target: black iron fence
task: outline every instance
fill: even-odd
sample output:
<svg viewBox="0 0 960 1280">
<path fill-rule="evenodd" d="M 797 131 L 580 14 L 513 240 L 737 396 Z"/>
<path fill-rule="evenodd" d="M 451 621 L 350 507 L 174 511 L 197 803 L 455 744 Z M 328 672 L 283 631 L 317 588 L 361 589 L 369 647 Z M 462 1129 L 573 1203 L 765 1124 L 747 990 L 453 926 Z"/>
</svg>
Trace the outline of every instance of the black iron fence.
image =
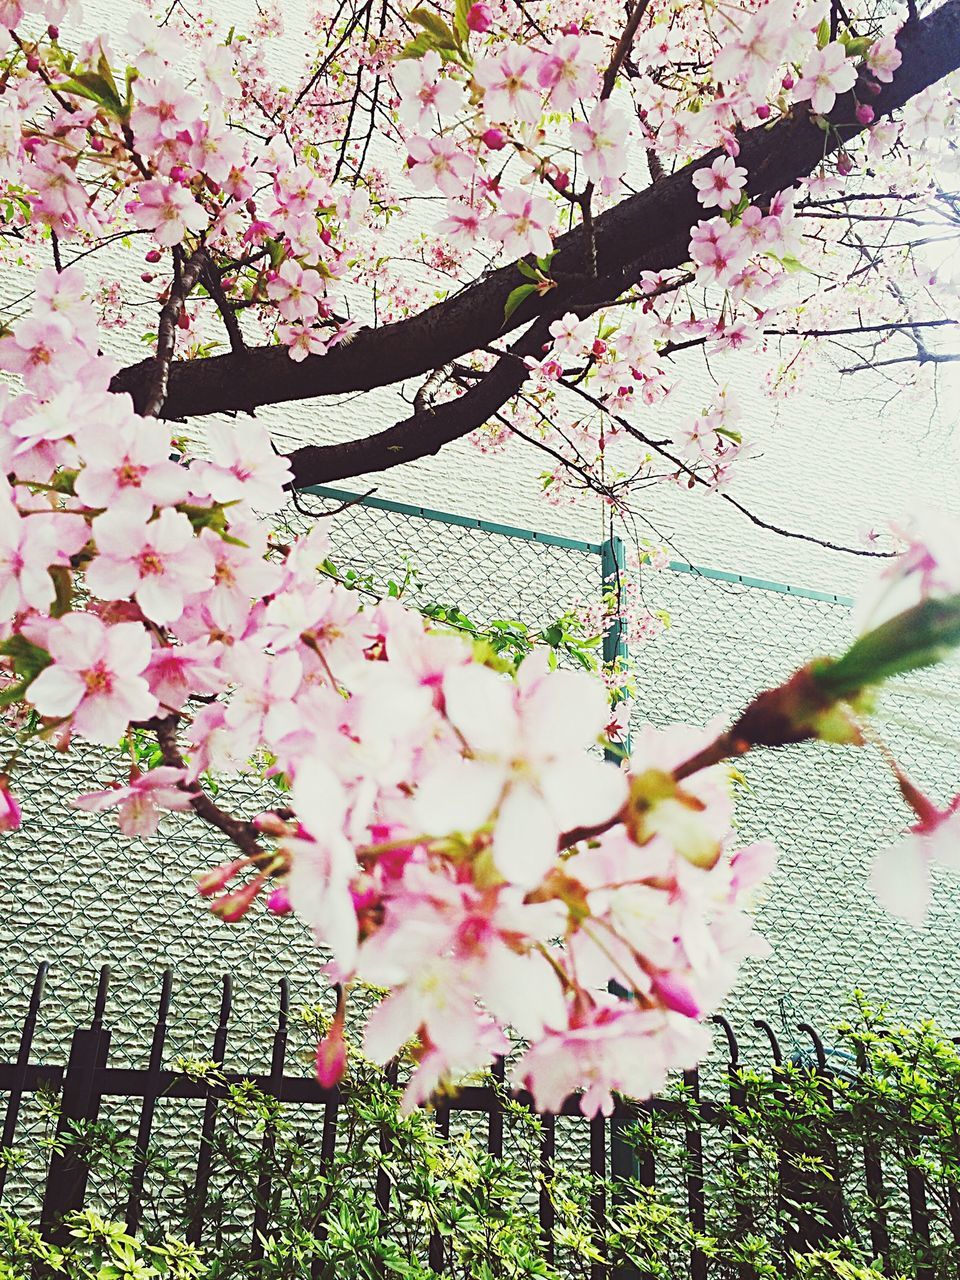
<svg viewBox="0 0 960 1280">
<path fill-rule="evenodd" d="M 156 1015 L 140 1067 L 110 1065 L 110 970 L 101 969 L 89 1024 L 73 1029 L 67 1061 L 34 1062 L 33 1047 L 43 1005 L 48 966 L 42 963 L 25 1004 L 15 1060 L 0 1063 L 1 1155 L 16 1149 L 25 1108 L 33 1096 L 57 1097 L 57 1137 L 97 1122 L 104 1106 L 122 1099 L 133 1110 L 135 1139 L 126 1193 L 125 1224 L 132 1233 L 141 1226 L 145 1173 L 159 1102 L 188 1099 L 199 1105 L 181 1171 L 192 1185 L 186 1240 L 203 1246 L 208 1194 L 214 1170 L 218 1113 L 231 1086 L 245 1081 L 285 1106 L 311 1110 L 319 1140 L 321 1168 L 334 1160 L 346 1096 L 339 1088 L 323 1089 L 305 1067 L 290 1073 L 291 1017 L 287 981 L 280 982 L 269 1070 L 239 1073 L 225 1068 L 234 984 L 224 976 L 218 1015 L 205 1049 L 210 1070 L 198 1074 L 166 1066 L 173 975 L 163 973 Z M 537 1128 L 540 1178 L 534 1190 L 544 1261 L 554 1264 L 555 1205 L 548 1188 L 557 1160 L 579 1158 L 595 1183 L 589 1202 L 591 1228 L 598 1247 L 605 1237 L 608 1213 L 634 1187 L 669 1186 L 696 1234 L 709 1233 L 710 1179 L 705 1170 L 706 1150 L 721 1141 L 733 1163 L 750 1160 L 736 1127 L 747 1101 L 738 1038 L 729 1021 L 717 1016 L 724 1059 L 684 1074 L 682 1097 L 655 1098 L 640 1105 L 619 1100 L 610 1117 L 582 1118 L 576 1096 L 568 1099 L 558 1116 L 543 1115 Z M 777 1204 L 783 1227 L 780 1243 L 785 1255 L 851 1234 L 850 1181 L 855 1181 L 870 1209 L 860 1225 L 886 1275 L 892 1257 L 890 1218 L 897 1215 L 916 1243 L 916 1280 L 938 1280 L 946 1273 L 932 1260 L 937 1237 L 951 1236 L 960 1259 L 960 1189 L 950 1186 L 945 1217 L 930 1208 L 922 1160 L 897 1164 L 906 1185 L 893 1185 L 880 1140 L 868 1131 L 859 1133 L 854 1163 L 844 1171 L 832 1136 L 813 1153 L 801 1139 L 785 1142 L 781 1152 Z M 53 1142 L 37 1196 L 41 1228 L 52 1242 L 63 1237 L 63 1216 L 89 1203 L 89 1168 L 82 1143 Z M 826 1046 L 812 1025 L 798 1024 L 806 1048 L 783 1050 L 781 1037 L 766 1020 L 753 1023 L 769 1040 L 770 1056 L 764 1066 L 774 1084 L 796 1069 L 827 1082 L 854 1075 L 863 1065 L 854 1054 Z M 485 1133 L 486 1152 L 497 1159 L 504 1156 L 505 1066 L 499 1061 L 490 1084 L 468 1085 L 436 1107 L 435 1120 L 441 1135 L 448 1137 L 452 1118 L 470 1115 Z M 643 1141 L 644 1121 L 672 1123 L 684 1158 L 667 1170 L 655 1141 Z M 252 1219 L 252 1254 L 262 1251 L 270 1174 L 264 1173 Z M 708 1252 L 695 1244 L 689 1256 L 689 1280 L 705 1280 L 716 1273 Z M 382 1166 L 376 1174 L 375 1204 L 385 1220 L 394 1194 L 389 1175 Z M 429 1263 L 437 1275 L 444 1275 L 446 1242 L 438 1235 L 429 1241 Z M 572 1120 L 576 1139 L 558 1144 L 558 1126 Z M 0 1160 L 0 1207 L 8 1179 L 9 1159 Z M 589 1272 L 593 1280 L 608 1276 L 605 1263 L 596 1261 Z M 516 1093 L 513 1100 L 533 1111 L 531 1097 Z M 820 1169 L 815 1176 L 805 1166 L 812 1156 Z M 706 1079 L 714 1096 L 700 1097 Z M 754 1274 L 745 1265 L 737 1275 Z"/>
</svg>

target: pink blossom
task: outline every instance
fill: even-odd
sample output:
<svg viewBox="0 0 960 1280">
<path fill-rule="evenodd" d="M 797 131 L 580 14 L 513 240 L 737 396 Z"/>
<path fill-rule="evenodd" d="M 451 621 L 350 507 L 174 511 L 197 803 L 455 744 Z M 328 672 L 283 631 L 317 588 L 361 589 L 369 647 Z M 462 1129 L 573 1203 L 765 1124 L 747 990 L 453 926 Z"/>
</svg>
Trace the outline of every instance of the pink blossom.
<svg viewBox="0 0 960 1280">
<path fill-rule="evenodd" d="M 608 99 L 597 104 L 592 110 L 587 122 L 576 121 L 571 125 L 570 134 L 573 147 L 579 152 L 584 171 L 589 179 L 596 183 L 610 184 L 621 178 L 626 168 L 627 160 L 626 144 L 629 133 L 629 126 L 625 113 L 612 105 Z"/>
<path fill-rule="evenodd" d="M 12 334 L 0 339 L 0 368 L 21 375 L 26 385 L 40 397 L 49 398 L 72 378 L 89 359 L 71 324 L 53 312 L 47 311 L 27 317 L 15 326 Z"/>
<path fill-rule="evenodd" d="M 477 0 L 467 12 L 466 21 L 468 29 L 476 33 L 484 33 L 492 27 L 494 22 L 494 16 L 491 7 L 483 0 Z"/>
<path fill-rule="evenodd" d="M 542 94 L 537 85 L 537 76 L 540 59 L 533 51 L 514 45 L 509 45 L 495 54 L 486 54 L 477 59 L 474 68 L 474 80 L 484 90 L 483 103 L 484 114 L 491 123 L 538 122 L 542 112 Z"/>
<path fill-rule="evenodd" d="M 880 852 L 875 858 L 870 877 L 871 887 L 879 903 L 892 913 L 919 927 L 925 923 L 931 899 L 930 866 L 934 862 L 955 871 L 960 870 L 960 795 L 955 795 L 944 810 L 939 809 L 912 788 L 919 819 L 898 842 Z"/>
<path fill-rule="evenodd" d="M 409 157 L 411 180 L 418 189 L 426 191 L 435 186 L 444 194 L 451 197 L 458 196 L 468 187 L 475 168 L 474 161 L 452 137 L 418 137 L 410 138 L 406 144 Z"/>
<path fill-rule="evenodd" d="M 133 415 L 120 412 L 83 428 L 79 435 L 86 462 L 75 480 L 75 492 L 82 502 L 93 508 L 107 508 L 121 500 L 128 504 L 139 502 L 146 518 L 154 507 L 183 501 L 187 497 L 188 483 L 186 469 L 170 459 L 169 441 L 165 432 Z"/>
<path fill-rule="evenodd" d="M 549 91 L 551 107 L 560 111 L 570 110 L 579 99 L 588 97 L 596 91 L 600 77 L 598 69 L 603 57 L 603 41 L 595 36 L 563 35 L 551 45 L 539 65 L 537 76 L 540 85 Z"/>
<path fill-rule="evenodd" d="M 701 221 L 692 229 L 690 249 L 692 259 L 697 269 L 696 276 L 698 283 L 707 284 L 712 283 L 727 284 L 747 260 L 750 246 L 749 238 L 738 228 L 730 226 L 722 218 L 714 218 L 707 222 Z"/>
<path fill-rule="evenodd" d="M 55 597 L 55 582 L 49 571 L 52 566 L 68 567 L 70 563 L 70 557 L 82 548 L 88 537 L 86 526 L 80 518 L 69 513 L 37 512 L 22 517 L 17 511 L 11 494 L 5 498 L 0 493 L 0 620 L 9 621 L 25 609 L 48 610 Z"/>
<path fill-rule="evenodd" d="M 156 519 L 145 522 L 139 507 L 121 503 L 94 519 L 92 527 L 99 552 L 86 570 L 87 586 L 104 599 L 124 599 L 132 595 L 147 618 L 161 625 L 177 621 L 189 597 L 210 588 L 213 581 L 213 559 L 207 547 L 196 538 L 187 516 L 170 508 L 164 508 Z"/>
<path fill-rule="evenodd" d="M 283 488 L 292 477 L 289 462 L 275 452 L 268 431 L 258 423 L 238 421 L 228 425 L 219 423 L 211 424 L 206 429 L 211 461 L 194 463 L 191 472 L 217 503 L 243 501 L 256 510 L 267 513 L 279 510 L 284 501 Z"/>
<path fill-rule="evenodd" d="M 480 214 L 471 206 L 463 202 L 451 202 L 448 206 L 447 216 L 438 223 L 436 229 L 438 233 L 445 236 L 451 244 L 468 248 L 476 243 L 480 235 Z"/>
<path fill-rule="evenodd" d="M 444 681 L 446 715 L 472 753 L 469 760 L 442 765 L 422 783 L 418 802 L 425 829 L 441 834 L 456 830 L 471 831 L 494 818 L 493 857 L 500 874 L 511 883 L 534 887 L 556 860 L 558 838 L 564 830 L 602 822 L 616 812 L 624 798 L 625 785 L 622 773 L 584 753 L 597 739 L 607 719 L 607 702 L 601 688 L 581 673 L 562 671 L 547 673 L 537 656 L 524 661 L 514 686 L 491 670 L 474 664 L 447 672 Z"/>
<path fill-rule="evenodd" d="M 137 225 L 152 232 L 156 241 L 167 248 L 182 243 L 188 231 L 199 232 L 207 226 L 208 217 L 205 211 L 189 192 L 177 183 L 156 179 L 151 179 L 140 184 L 138 190 L 139 202 L 133 204 L 131 210 Z"/>
<path fill-rule="evenodd" d="M 91 613 L 71 613 L 51 624 L 46 643 L 53 661 L 30 684 L 26 697 L 43 718 L 70 719 L 75 730 L 89 741 L 111 746 L 119 740 L 130 722 L 148 719 L 157 711 L 157 703 L 142 675 L 152 652 L 149 636 L 139 623 L 122 623 L 109 627 Z"/>
<path fill-rule="evenodd" d="M 101 812 L 118 807 L 118 824 L 123 835 L 149 838 L 157 832 L 162 811 L 187 812 L 191 806 L 190 794 L 181 787 L 185 777 L 185 769 L 159 766 L 144 774 L 134 771 L 128 784 L 82 795 L 73 800 L 74 806 L 88 812 Z"/>
<path fill-rule="evenodd" d="M 280 314 L 288 321 L 311 320 L 318 315 L 325 290 L 325 283 L 322 275 L 317 271 L 305 270 L 294 260 L 288 259 L 283 262 L 275 275 L 267 284 L 267 296 L 277 303 Z"/>
<path fill-rule="evenodd" d="M 544 256 L 550 253 L 553 244 L 548 230 L 553 222 L 554 208 L 550 201 L 543 197 L 531 194 L 522 188 L 516 187 L 504 192 L 500 202 L 499 212 L 487 219 L 486 230 L 491 237 L 502 241 L 506 252 L 511 257 L 518 258 L 528 253 Z"/>
<path fill-rule="evenodd" d="M 725 210 L 731 208 L 738 203 L 748 175 L 746 169 L 737 166 L 730 156 L 722 156 L 715 159 L 711 166 L 698 169 L 693 173 L 693 183 L 697 190 L 697 199 L 707 208 L 715 206 Z"/>
<path fill-rule="evenodd" d="M 326 332 L 318 327 L 297 322 L 299 323 L 279 325 L 277 329 L 277 335 L 281 342 L 287 346 L 289 358 L 298 363 L 304 360 L 311 355 L 322 355 L 327 352 L 329 344 Z"/>
<path fill-rule="evenodd" d="M 895 73 L 902 63 L 902 55 L 896 46 L 896 36 L 889 34 L 880 38 L 871 45 L 866 54 L 866 63 L 877 80 L 888 83 L 892 82 Z"/>
<path fill-rule="evenodd" d="M 411 129 L 420 129 L 429 124 L 438 116 L 453 116 L 463 103 L 465 96 L 462 86 L 453 79 L 440 76 L 441 62 L 438 52 L 430 50 L 422 58 L 405 60 L 397 64 L 392 73 L 394 83 L 400 96 L 399 119 Z"/>
<path fill-rule="evenodd" d="M 856 82 L 857 74 L 855 62 L 847 56 L 845 47 L 840 41 L 832 41 L 822 48 L 812 51 L 804 65 L 802 75 L 796 86 L 794 94 L 795 101 L 800 102 L 809 99 L 813 110 L 819 114 L 826 114 L 832 110 L 837 95 L 851 89 Z"/>
</svg>

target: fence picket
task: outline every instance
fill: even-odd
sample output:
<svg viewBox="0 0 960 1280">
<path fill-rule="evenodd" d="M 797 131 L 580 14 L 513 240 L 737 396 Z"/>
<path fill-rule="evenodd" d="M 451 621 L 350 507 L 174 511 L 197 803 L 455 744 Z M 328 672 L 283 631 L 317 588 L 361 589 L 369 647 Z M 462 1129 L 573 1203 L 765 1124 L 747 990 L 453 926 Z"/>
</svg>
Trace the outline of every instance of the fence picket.
<svg viewBox="0 0 960 1280">
<path fill-rule="evenodd" d="M 168 969 L 163 973 L 159 1005 L 152 1038 L 147 1077 L 145 1084 L 132 1169 L 126 1216 L 127 1230 L 132 1234 L 137 1231 L 140 1221 L 142 1196 L 147 1164 L 148 1150 L 157 1101 L 161 1087 L 161 1075 L 172 989 L 172 971 Z"/>
<path fill-rule="evenodd" d="M 279 984 L 279 1004 L 277 1029 L 274 1035 L 271 1059 L 269 1092 L 278 1102 L 282 1100 L 283 1080 L 288 1034 L 289 996 L 289 982 L 284 977 Z M 263 1258 L 264 1248 L 262 1237 L 268 1221 L 268 1212 L 272 1191 L 272 1178 L 268 1167 L 263 1167 L 258 1180 L 251 1247 L 252 1256 L 256 1259 Z M 265 1127 L 261 1148 L 264 1166 L 268 1165 L 274 1154 L 276 1142 L 275 1126 L 268 1122 Z"/>
<path fill-rule="evenodd" d="M 100 1087 L 109 1052 L 110 1032 L 103 1022 L 110 978 L 110 968 L 104 965 L 100 973 L 90 1029 L 79 1028 L 74 1031 L 61 1097 L 57 1136 L 61 1138 L 76 1127 L 97 1120 L 102 1096 Z M 62 1224 L 63 1215 L 82 1207 L 86 1191 L 89 1168 L 78 1145 L 70 1142 L 62 1150 L 56 1149 L 51 1158 L 41 1213 L 41 1228 L 52 1243 L 59 1244 L 69 1238 L 69 1232 Z"/>
<path fill-rule="evenodd" d="M 0 1149 L 10 1149 L 13 1145 L 22 1102 L 30 1056 L 39 1010 L 49 966 L 45 960 L 38 967 L 20 1036 L 15 1066 L 16 1072 L 8 1098 Z M 0 1161 L 0 1202 L 6 1180 L 7 1164 Z"/>
<path fill-rule="evenodd" d="M 219 1086 L 210 1086 L 203 1112 L 198 1159 L 193 1191 L 191 1220 L 186 1233 L 186 1242 L 199 1245 L 202 1235 L 204 1214 L 206 1207 L 212 1163 L 212 1146 L 221 1091 Z M 222 991 L 218 1026 L 214 1038 L 212 1061 L 220 1068 L 224 1063 L 229 1019 L 232 1007 L 232 979 L 229 974 L 223 976 Z"/>
</svg>

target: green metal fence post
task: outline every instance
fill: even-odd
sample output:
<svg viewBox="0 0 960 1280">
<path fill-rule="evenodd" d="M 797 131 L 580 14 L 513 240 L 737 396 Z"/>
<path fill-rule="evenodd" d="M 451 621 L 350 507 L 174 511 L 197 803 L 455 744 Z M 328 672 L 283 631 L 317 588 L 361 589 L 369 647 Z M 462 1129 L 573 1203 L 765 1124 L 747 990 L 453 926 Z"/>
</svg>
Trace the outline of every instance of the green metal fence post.
<svg viewBox="0 0 960 1280">
<path fill-rule="evenodd" d="M 610 1120 L 610 1174 L 613 1181 L 624 1182 L 641 1176 L 641 1163 L 637 1152 L 624 1135 L 633 1122 L 630 1118 L 612 1116 Z M 617 589 L 626 569 L 625 543 L 618 537 L 612 536 L 601 544 L 601 564 L 602 586 L 605 593 Z M 626 660 L 628 651 L 623 632 L 623 622 L 618 612 L 611 621 L 603 637 L 603 662 L 605 667 L 611 667 L 619 660 Z M 640 1280 L 641 1272 L 629 1262 L 612 1269 L 611 1280 Z M 630 1192 L 625 1189 L 614 1197 L 614 1204 L 624 1203 Z M 619 760 L 619 754 L 607 750 L 607 759 Z M 629 751 L 629 732 L 624 739 L 624 747 Z"/>
</svg>

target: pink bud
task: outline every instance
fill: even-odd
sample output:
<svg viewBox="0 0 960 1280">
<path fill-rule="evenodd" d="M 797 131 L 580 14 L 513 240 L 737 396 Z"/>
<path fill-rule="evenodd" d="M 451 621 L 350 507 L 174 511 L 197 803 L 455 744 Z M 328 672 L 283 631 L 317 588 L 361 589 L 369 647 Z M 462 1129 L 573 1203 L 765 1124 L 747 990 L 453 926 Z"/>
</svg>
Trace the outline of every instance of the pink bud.
<svg viewBox="0 0 960 1280">
<path fill-rule="evenodd" d="M 266 900 L 266 904 L 267 910 L 276 915 L 284 915 L 290 913 L 292 908 L 287 890 L 285 886 L 281 885 L 271 891 Z"/>
<path fill-rule="evenodd" d="M 186 310 L 181 310 L 177 323 L 179 328 L 182 330 L 188 330 L 190 326 L 190 317 Z"/>
<path fill-rule="evenodd" d="M 757 107 L 756 113 L 759 119 L 764 120 L 768 119 L 771 113 L 770 105 L 765 103 Z"/>
<path fill-rule="evenodd" d="M 0 834 L 15 831 L 21 826 L 22 817 L 20 805 L 9 789 L 9 784 L 7 778 L 3 776 L 0 780 Z"/>
<path fill-rule="evenodd" d="M 251 198 L 245 202 L 245 208 L 248 214 L 252 217 L 256 215 L 256 205 L 254 200 Z"/>
<path fill-rule="evenodd" d="M 569 186 L 570 180 L 569 172 L 561 171 L 557 173 L 554 182 L 557 189 L 561 191 L 565 190 Z"/>
<path fill-rule="evenodd" d="M 330 1033 L 320 1041 L 317 1048 L 316 1059 L 316 1073 L 317 1079 L 322 1088 L 333 1088 L 341 1081 L 345 1073 L 347 1064 L 346 1048 L 342 1036 L 342 1029 L 335 1024 Z"/>
<path fill-rule="evenodd" d="M 605 354 L 608 348 L 606 343 L 599 338 L 596 338 L 593 343 L 591 349 L 592 354 L 596 357 L 600 357 Z"/>
<path fill-rule="evenodd" d="M 199 876 L 197 882 L 197 892 L 204 897 L 209 897 L 223 889 L 237 873 L 245 863 L 247 859 L 237 859 L 214 868 Z"/>
<path fill-rule="evenodd" d="M 99 153 L 104 151 L 105 145 L 103 138 L 98 135 L 92 135 L 90 139 L 90 145 L 92 150 Z"/>
<path fill-rule="evenodd" d="M 562 27 L 562 34 L 575 36 L 580 34 L 580 29 L 577 23 L 571 21 Z"/>
<path fill-rule="evenodd" d="M 489 5 L 482 0 L 478 0 L 467 13 L 466 22 L 468 29 L 476 33 L 484 33 L 492 27 L 494 22 L 494 15 Z"/>
<path fill-rule="evenodd" d="M 789 91 L 795 86 L 795 79 L 788 73 L 783 78 L 781 82 L 783 89 Z"/>
<path fill-rule="evenodd" d="M 60 34 L 59 29 L 56 25 L 51 23 L 46 30 L 49 38 L 54 41 L 58 40 Z"/>
<path fill-rule="evenodd" d="M 488 128 L 481 137 L 481 140 L 488 149 L 495 151 L 502 149 L 506 144 L 507 139 L 503 132 L 499 129 L 495 128 Z"/>
<path fill-rule="evenodd" d="M 153 274 L 145 271 L 146 272 L 142 272 L 140 278 L 142 282 L 147 283 L 151 283 L 155 278 Z"/>
<path fill-rule="evenodd" d="M 26 66 L 28 71 L 33 72 L 38 71 L 41 65 L 40 59 L 34 54 L 29 54 L 26 59 Z"/>
<path fill-rule="evenodd" d="M 333 238 L 331 231 L 325 227 L 320 230 L 319 235 L 322 242 L 326 245 L 330 245 Z"/>
<path fill-rule="evenodd" d="M 261 874 L 241 887 L 214 901 L 211 905 L 211 912 L 226 923 L 234 923 L 240 920 L 247 912 L 263 886 L 265 876 Z"/>
<path fill-rule="evenodd" d="M 875 115 L 874 109 L 868 104 L 862 103 L 857 106 L 855 114 L 858 122 L 864 125 L 868 125 L 873 122 Z"/>
<path fill-rule="evenodd" d="M 145 261 L 152 264 L 160 263 L 162 255 L 160 251 L 156 249 L 150 249 L 145 255 Z"/>
<path fill-rule="evenodd" d="M 838 156 L 837 165 L 838 172 L 843 176 L 847 176 L 853 171 L 854 165 L 852 159 L 845 151 L 841 151 Z"/>
<path fill-rule="evenodd" d="M 182 166 L 174 165 L 170 172 L 170 177 L 174 182 L 183 183 L 187 181 L 189 176 L 186 169 Z"/>
</svg>

